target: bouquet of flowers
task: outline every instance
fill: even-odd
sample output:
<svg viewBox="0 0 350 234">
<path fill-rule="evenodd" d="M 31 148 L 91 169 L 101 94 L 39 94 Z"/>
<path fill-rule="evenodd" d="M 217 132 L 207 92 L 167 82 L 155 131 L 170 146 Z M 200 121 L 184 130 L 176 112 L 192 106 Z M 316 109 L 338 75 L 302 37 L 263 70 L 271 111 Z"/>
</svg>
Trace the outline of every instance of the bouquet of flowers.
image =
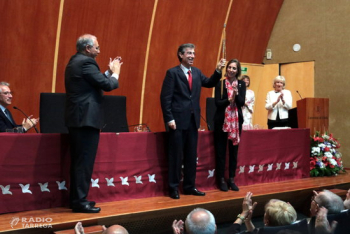
<svg viewBox="0 0 350 234">
<path fill-rule="evenodd" d="M 311 143 L 310 168 L 310 177 L 325 176 L 329 176 L 336 175 L 340 172 L 344 172 L 343 163 L 342 165 L 341 153 L 337 150 L 340 148 L 340 144 L 337 139 L 334 138 L 332 134 L 325 133 L 321 135 L 318 131 L 311 139 Z"/>
</svg>

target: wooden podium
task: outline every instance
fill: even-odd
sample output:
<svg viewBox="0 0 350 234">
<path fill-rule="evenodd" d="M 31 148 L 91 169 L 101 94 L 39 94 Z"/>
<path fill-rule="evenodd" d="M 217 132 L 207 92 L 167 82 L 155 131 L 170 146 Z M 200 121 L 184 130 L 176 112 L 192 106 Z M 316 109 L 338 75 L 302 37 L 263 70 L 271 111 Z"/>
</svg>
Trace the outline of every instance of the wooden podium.
<svg viewBox="0 0 350 234">
<path fill-rule="evenodd" d="M 310 132 L 311 136 L 317 131 L 323 133 L 328 130 L 329 124 L 329 98 L 305 98 L 297 101 L 297 112 L 298 124 L 298 128 L 310 128 Z"/>
</svg>

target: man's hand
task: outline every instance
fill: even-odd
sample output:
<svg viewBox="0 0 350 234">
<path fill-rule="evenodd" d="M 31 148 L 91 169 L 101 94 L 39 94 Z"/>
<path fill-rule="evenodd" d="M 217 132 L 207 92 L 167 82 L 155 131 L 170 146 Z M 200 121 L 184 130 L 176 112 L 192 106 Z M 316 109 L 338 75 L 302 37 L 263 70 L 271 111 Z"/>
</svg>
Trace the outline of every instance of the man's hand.
<svg viewBox="0 0 350 234">
<path fill-rule="evenodd" d="M 31 118 L 32 116 L 33 115 L 29 116 L 27 119 L 23 119 L 22 124 L 23 127 L 27 130 L 31 129 L 34 125 L 35 127 L 39 121 L 39 118 L 35 119 L 36 118 Z"/>
<path fill-rule="evenodd" d="M 176 221 L 178 220 L 174 220 L 172 225 L 173 233 L 174 234 L 183 234 L 184 232 L 184 222 L 182 220 Z"/>
<path fill-rule="evenodd" d="M 110 58 L 109 67 L 111 73 L 119 75 L 120 73 L 121 65 L 124 64 L 120 61 L 123 59 L 119 56 L 117 57 L 112 60 L 112 58 Z"/>
<path fill-rule="evenodd" d="M 174 120 L 172 122 L 171 120 L 168 124 L 169 128 L 174 129 L 172 130 L 176 130 L 176 124 Z"/>
<path fill-rule="evenodd" d="M 225 67 L 226 63 L 226 59 L 222 58 L 218 63 L 216 69 L 216 70 L 220 71 Z"/>
<path fill-rule="evenodd" d="M 84 234 L 84 230 L 81 222 L 79 222 L 75 225 L 75 229 L 73 230 L 75 230 L 75 234 Z"/>
<path fill-rule="evenodd" d="M 328 211 L 326 208 L 322 207 L 318 211 L 315 222 L 315 226 L 316 234 L 333 234 L 336 228 L 337 224 L 336 220 L 335 222 L 334 220 L 330 226 L 327 216 Z"/>
</svg>

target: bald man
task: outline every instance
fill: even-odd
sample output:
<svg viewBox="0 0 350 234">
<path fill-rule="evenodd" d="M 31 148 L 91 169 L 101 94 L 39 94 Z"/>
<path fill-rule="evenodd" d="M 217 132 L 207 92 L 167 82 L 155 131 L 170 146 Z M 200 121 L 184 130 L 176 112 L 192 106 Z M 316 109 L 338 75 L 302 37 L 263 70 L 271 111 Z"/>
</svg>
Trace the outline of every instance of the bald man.
<svg viewBox="0 0 350 234">
<path fill-rule="evenodd" d="M 213 234 L 217 233 L 217 227 L 215 223 L 215 219 L 212 213 L 209 211 L 205 209 L 199 208 L 195 209 L 189 213 L 185 221 L 185 225 L 186 231 L 187 234 Z"/>
<path fill-rule="evenodd" d="M 128 232 L 123 226 L 119 225 L 114 225 L 108 228 L 106 228 L 103 224 L 102 229 L 102 234 L 129 234 Z M 81 222 L 78 222 L 75 226 L 75 234 L 84 234 L 84 229 Z"/>
<path fill-rule="evenodd" d="M 119 225 L 114 225 L 106 229 L 103 229 L 105 230 L 101 233 L 104 234 L 129 234 L 128 232 L 123 226 Z"/>
</svg>

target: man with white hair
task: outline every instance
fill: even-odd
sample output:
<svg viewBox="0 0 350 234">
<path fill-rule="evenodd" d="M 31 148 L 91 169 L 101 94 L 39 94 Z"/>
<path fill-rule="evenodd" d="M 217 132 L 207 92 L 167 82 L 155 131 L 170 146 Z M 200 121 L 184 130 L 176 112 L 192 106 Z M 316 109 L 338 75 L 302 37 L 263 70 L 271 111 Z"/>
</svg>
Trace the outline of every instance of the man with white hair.
<svg viewBox="0 0 350 234">
<path fill-rule="evenodd" d="M 209 211 L 205 209 L 201 208 L 197 208 L 195 209 L 189 213 L 185 221 L 185 225 L 186 233 L 189 234 L 213 234 L 217 233 L 217 227 L 215 223 L 215 219 L 212 213 Z M 173 229 L 173 233 L 175 234 L 179 234 L 183 233 L 183 228 L 184 230 L 183 224 L 184 224 L 182 220 L 176 221 L 178 220 L 174 220 L 172 227 Z"/>
</svg>

